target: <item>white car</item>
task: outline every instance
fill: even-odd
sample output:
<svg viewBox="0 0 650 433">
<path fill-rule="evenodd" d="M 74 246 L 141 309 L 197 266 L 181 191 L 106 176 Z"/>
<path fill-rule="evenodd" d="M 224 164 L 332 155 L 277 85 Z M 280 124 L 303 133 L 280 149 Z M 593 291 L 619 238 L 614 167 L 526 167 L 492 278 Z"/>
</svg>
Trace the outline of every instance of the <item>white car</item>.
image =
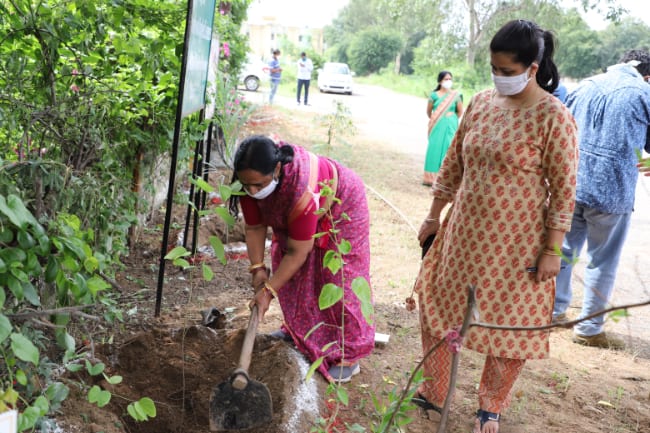
<svg viewBox="0 0 650 433">
<path fill-rule="evenodd" d="M 247 91 L 256 91 L 259 87 L 262 80 L 268 78 L 269 74 L 269 68 L 267 64 L 262 61 L 249 56 L 248 55 L 247 61 L 244 65 L 239 75 L 239 80 L 244 86 Z"/>
<path fill-rule="evenodd" d="M 322 69 L 319 69 L 318 80 L 318 87 L 321 92 L 330 92 L 343 93 L 351 95 L 353 90 L 353 74 L 348 65 L 344 63 L 338 63 L 328 62 L 324 64 Z"/>
</svg>

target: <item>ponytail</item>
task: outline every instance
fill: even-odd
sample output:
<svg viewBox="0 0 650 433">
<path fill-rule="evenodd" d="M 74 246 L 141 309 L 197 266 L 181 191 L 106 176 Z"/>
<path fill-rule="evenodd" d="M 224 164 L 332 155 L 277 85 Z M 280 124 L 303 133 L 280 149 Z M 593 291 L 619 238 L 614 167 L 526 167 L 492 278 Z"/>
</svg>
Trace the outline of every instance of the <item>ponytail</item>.
<svg viewBox="0 0 650 433">
<path fill-rule="evenodd" d="M 555 42 L 553 34 L 549 31 L 543 31 L 543 50 L 539 64 L 539 68 L 536 76 L 536 80 L 539 86 L 549 93 L 553 93 L 558 86 L 560 78 L 558 70 L 553 60 L 553 58 L 555 47 Z"/>
</svg>

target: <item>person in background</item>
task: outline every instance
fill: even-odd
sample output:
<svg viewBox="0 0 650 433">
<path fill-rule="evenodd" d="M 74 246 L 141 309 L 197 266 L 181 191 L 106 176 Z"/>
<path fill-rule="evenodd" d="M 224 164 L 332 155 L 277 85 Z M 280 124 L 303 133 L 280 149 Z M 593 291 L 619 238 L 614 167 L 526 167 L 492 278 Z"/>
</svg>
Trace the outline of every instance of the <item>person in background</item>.
<svg viewBox="0 0 650 433">
<path fill-rule="evenodd" d="M 421 225 L 418 236 L 421 246 L 432 233 L 437 236 L 423 259 L 415 287 L 418 296 L 423 354 L 442 342 L 423 363 L 425 381 L 421 384 L 414 402 L 424 408 L 441 411 L 449 388 L 453 345 L 443 341 L 462 325 L 467 304 L 468 286 L 475 285 L 476 312 L 479 322 L 495 325 L 532 327 L 551 324 L 556 274 L 560 271 L 561 258 L 557 251 L 570 224 L 574 201 L 577 161 L 576 125 L 569 111 L 552 93 L 560 80 L 553 59 L 555 42 L 551 33 L 526 19 L 507 22 L 489 42 L 492 76 L 495 88 L 480 92 L 471 99 L 432 188 L 433 200 L 429 213 Z M 549 330 L 524 332 L 470 327 L 462 345 L 487 355 L 478 389 L 478 406 L 473 433 L 498 433 L 501 414 L 510 404 L 512 389 L 527 360 L 548 358 L 549 352 Z M 441 213 L 448 203 L 453 203 L 442 221 Z"/>
<path fill-rule="evenodd" d="M 364 316 L 359 299 L 352 290 L 353 281 L 360 276 L 369 282 L 370 261 L 369 234 L 369 214 L 363 181 L 353 172 L 334 160 L 316 155 L 297 145 L 278 143 L 264 136 L 251 136 L 241 141 L 234 158 L 234 180 L 241 182 L 246 196 L 231 198 L 230 211 L 237 216 L 239 202 L 244 217 L 246 243 L 251 264 L 252 284 L 256 291 L 252 302 L 258 305 L 261 320 L 274 297 L 278 301 L 284 317 L 282 328 L 271 335 L 293 341 L 297 348 L 313 362 L 324 356 L 318 369 L 328 380 L 347 382 L 360 371 L 360 360 L 368 356 L 374 348 L 374 324 L 369 323 Z M 345 265 L 334 275 L 323 263 L 324 255 L 339 248 L 329 230 L 335 226 L 337 239 L 349 242 L 350 250 L 345 256 Z M 319 298 L 322 288 L 330 283 L 343 288 L 343 299 L 323 311 L 319 307 Z M 273 230 L 271 250 L 272 275 L 264 264 L 265 244 L 268 226 Z M 328 184 L 334 195 L 321 195 L 322 184 Z M 315 233 L 329 233 L 316 238 Z"/>
<path fill-rule="evenodd" d="M 439 170 L 440 166 L 458 126 L 458 121 L 463 111 L 462 96 L 452 89 L 453 84 L 451 72 L 441 71 L 438 75 L 438 85 L 431 94 L 427 106 L 427 115 L 429 119 L 428 128 L 428 144 L 425 161 L 423 185 L 428 186 L 432 185 Z"/>
<path fill-rule="evenodd" d="M 555 96 L 563 103 L 565 103 L 567 95 L 567 89 L 565 85 L 561 82 L 560 82 L 557 87 L 553 94 Z"/>
<path fill-rule="evenodd" d="M 608 67 L 607 72 L 584 80 L 568 95 L 566 104 L 578 123 L 580 156 L 577 184 L 576 204 L 570 231 L 564 239 L 562 254 L 569 257 L 578 257 L 584 245 L 587 244 L 587 266 L 584 272 L 584 290 L 582 308 L 579 319 L 605 309 L 611 297 L 621 253 L 627 234 L 634 205 L 636 184 L 638 178 L 637 153 L 643 150 L 650 151 L 650 87 L 646 81 L 650 76 L 650 53 L 643 50 L 633 50 L 626 53 L 618 64 Z M 574 328 L 573 342 L 583 345 L 602 348 L 623 349 L 625 342 L 603 332 L 604 314 L 578 323 Z M 573 266 L 571 260 L 558 276 L 554 310 L 554 322 L 561 323 L 567 321 L 566 312 L 572 297 L 571 279 Z"/>
<path fill-rule="evenodd" d="M 269 63 L 269 68 L 271 83 L 271 88 L 269 98 L 269 104 L 273 105 L 274 98 L 278 88 L 281 78 L 282 69 L 280 64 L 279 57 L 281 53 L 279 49 L 275 49 L 273 52 L 273 59 Z"/>
<path fill-rule="evenodd" d="M 297 62 L 297 104 L 300 106 L 301 90 L 304 86 L 304 104 L 305 106 L 309 105 L 308 100 L 310 82 L 313 69 L 313 64 L 311 60 L 307 56 L 305 52 L 302 52 L 300 58 Z"/>
</svg>

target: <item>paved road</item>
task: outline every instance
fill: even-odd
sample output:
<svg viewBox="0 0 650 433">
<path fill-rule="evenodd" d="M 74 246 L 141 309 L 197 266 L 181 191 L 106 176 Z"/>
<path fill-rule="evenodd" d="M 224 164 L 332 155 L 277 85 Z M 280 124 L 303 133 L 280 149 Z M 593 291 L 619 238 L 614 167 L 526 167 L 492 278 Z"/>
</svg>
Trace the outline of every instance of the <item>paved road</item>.
<svg viewBox="0 0 650 433">
<path fill-rule="evenodd" d="M 297 106 L 294 98 L 277 95 L 275 103 L 294 109 L 326 113 L 332 110 L 334 100 L 338 99 L 350 108 L 352 116 L 360 134 L 373 138 L 405 153 L 424 155 L 426 142 L 423 138 L 426 134 L 426 99 L 402 95 L 376 86 L 357 85 L 353 96 L 343 95 L 321 94 L 312 84 L 311 106 Z M 640 177 L 636 195 L 636 208 L 632 218 L 631 229 L 624 249 L 618 274 L 612 304 L 621 305 L 650 300 L 650 177 Z M 643 338 L 650 345 L 650 306 L 630 310 L 631 317 L 617 323 L 609 322 L 606 329 L 622 334 Z M 582 277 L 586 259 L 583 255 L 574 272 L 574 296 L 571 315 L 577 315 L 582 299 Z M 650 349 L 643 349 L 644 356 L 650 356 Z M 263 98 L 265 94 L 261 93 L 256 97 Z"/>
</svg>

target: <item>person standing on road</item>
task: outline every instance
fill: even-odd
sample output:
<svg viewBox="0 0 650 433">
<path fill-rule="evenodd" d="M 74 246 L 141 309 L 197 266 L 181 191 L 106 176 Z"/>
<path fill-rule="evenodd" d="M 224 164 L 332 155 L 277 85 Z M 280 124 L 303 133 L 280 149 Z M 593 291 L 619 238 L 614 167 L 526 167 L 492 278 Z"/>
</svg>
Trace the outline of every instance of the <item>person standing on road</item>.
<svg viewBox="0 0 650 433">
<path fill-rule="evenodd" d="M 425 161 L 423 185 L 432 186 L 448 148 L 458 127 L 458 121 L 463 112 L 462 95 L 452 89 L 453 82 L 451 72 L 441 71 L 438 75 L 438 85 L 431 94 L 427 106 L 427 115 L 429 119 L 428 130 L 428 144 Z"/>
<path fill-rule="evenodd" d="M 280 64 L 279 57 L 281 53 L 279 49 L 275 49 L 273 52 L 273 59 L 269 63 L 270 75 L 271 83 L 271 87 L 269 99 L 269 104 L 273 105 L 273 101 L 279 85 L 281 78 L 282 69 Z"/>
<path fill-rule="evenodd" d="M 551 323 L 556 274 L 560 271 L 561 258 L 557 251 L 570 224 L 574 204 L 577 161 L 576 125 L 569 111 L 552 93 L 560 79 L 553 58 L 555 42 L 552 34 L 527 20 L 513 20 L 504 25 L 490 41 L 492 77 L 495 88 L 476 93 L 467 107 L 432 189 L 434 198 L 429 213 L 420 227 L 418 237 L 421 247 L 430 235 L 437 234 L 423 260 L 415 287 L 418 297 L 423 353 L 434 352 L 424 360 L 424 380 L 413 402 L 425 408 L 440 411 L 448 394 L 453 349 L 458 350 L 458 345 L 449 343 L 452 334 L 462 323 L 467 305 L 468 285 L 475 285 L 476 313 L 482 323 L 506 326 L 542 326 Z M 501 412 L 509 406 L 513 386 L 527 360 L 548 358 L 549 352 L 549 330 L 524 332 L 470 327 L 462 345 L 487 355 L 478 391 L 478 408 L 473 433 L 498 433 Z M 452 205 L 441 224 L 441 213 L 450 201 Z"/>
<path fill-rule="evenodd" d="M 605 309 L 611 297 L 622 249 L 627 235 L 634 204 L 636 184 L 638 179 L 637 153 L 643 150 L 650 151 L 650 87 L 646 81 L 650 78 L 650 53 L 643 50 L 633 50 L 626 53 L 618 64 L 608 67 L 607 72 L 584 80 L 568 95 L 566 104 L 574 116 L 579 128 L 580 161 L 578 170 L 576 204 L 570 231 L 564 239 L 562 254 L 569 257 L 578 257 L 586 242 L 588 265 L 585 270 L 583 303 L 579 319 Z M 623 349 L 625 342 L 603 332 L 604 314 L 578 323 L 574 328 L 573 342 L 583 345 L 602 348 Z M 558 275 L 554 311 L 554 322 L 566 322 L 566 311 L 572 299 L 571 277 L 573 265 L 569 263 Z"/>
<path fill-rule="evenodd" d="M 264 136 L 250 136 L 242 141 L 235 154 L 233 181 L 239 179 L 247 195 L 230 199 L 230 211 L 237 216 L 239 202 L 246 223 L 245 234 L 253 286 L 256 291 L 252 302 L 258 304 L 260 317 L 264 316 L 272 299 L 276 298 L 283 313 L 283 327 L 270 335 L 292 341 L 313 363 L 323 358 L 318 370 L 330 381 L 347 382 L 360 371 L 360 360 L 368 356 L 374 348 L 374 325 L 366 319 L 362 304 L 352 288 L 360 285 L 360 277 L 369 282 L 370 263 L 369 230 L 369 214 L 363 181 L 350 169 L 331 159 L 316 155 L 297 145 L 276 142 Z M 344 240 L 349 249 L 342 268 L 334 275 L 322 260 L 338 248 L 337 240 Z M 319 308 L 319 297 L 326 284 L 342 287 L 342 299 L 326 309 Z M 273 232 L 271 250 L 272 276 L 264 264 L 265 244 L 268 226 Z M 321 194 L 324 184 L 328 185 L 333 195 Z M 333 228 L 337 230 L 336 239 L 328 231 Z M 327 233 L 316 238 L 316 233 Z"/>
<path fill-rule="evenodd" d="M 300 106 L 301 90 L 304 86 L 304 104 L 305 106 L 309 105 L 308 100 L 309 89 L 312 71 L 313 71 L 313 64 L 311 60 L 307 56 L 305 52 L 302 52 L 300 58 L 297 62 L 297 104 Z"/>
</svg>

